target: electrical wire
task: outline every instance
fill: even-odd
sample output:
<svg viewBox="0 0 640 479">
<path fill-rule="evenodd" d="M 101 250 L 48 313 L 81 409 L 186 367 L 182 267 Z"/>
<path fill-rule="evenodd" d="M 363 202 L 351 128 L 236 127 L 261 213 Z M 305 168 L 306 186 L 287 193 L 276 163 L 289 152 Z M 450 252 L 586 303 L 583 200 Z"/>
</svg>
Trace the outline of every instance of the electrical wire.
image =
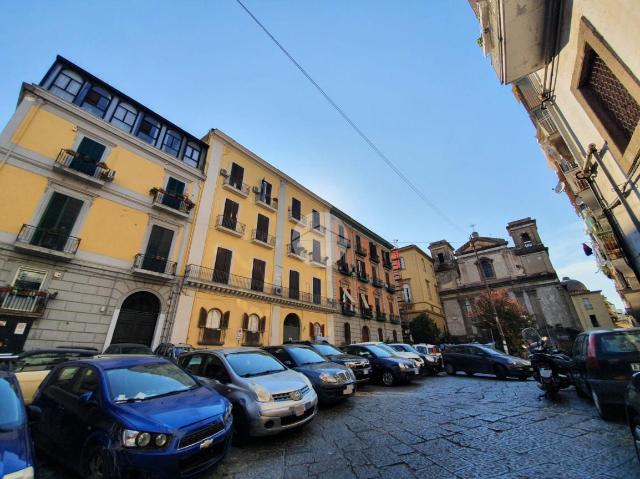
<svg viewBox="0 0 640 479">
<path fill-rule="evenodd" d="M 406 185 L 428 206 L 444 220 L 458 231 L 463 232 L 465 231 L 443 212 L 416 186 L 402 172 L 376 145 L 312 77 L 252 12 L 248 8 L 241 0 L 235 0 L 242 8 L 307 79 L 346 122 L 376 154 L 379 158 L 383 160 Z"/>
</svg>

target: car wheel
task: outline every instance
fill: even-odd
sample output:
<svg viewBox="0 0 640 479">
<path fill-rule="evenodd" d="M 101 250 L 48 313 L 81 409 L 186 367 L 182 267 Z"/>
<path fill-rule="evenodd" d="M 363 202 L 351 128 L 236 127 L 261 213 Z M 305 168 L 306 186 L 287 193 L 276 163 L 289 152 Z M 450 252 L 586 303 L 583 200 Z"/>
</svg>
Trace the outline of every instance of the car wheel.
<svg viewBox="0 0 640 479">
<path fill-rule="evenodd" d="M 247 443 L 249 439 L 249 427 L 248 422 L 244 413 L 245 412 L 235 406 L 232 411 L 233 417 L 233 444 L 237 446 L 241 446 Z"/>
<path fill-rule="evenodd" d="M 465 374 L 468 376 L 474 376 L 475 373 L 470 371 L 465 371 Z"/>
<path fill-rule="evenodd" d="M 383 385 L 388 386 L 386 387 L 393 386 L 395 383 L 395 379 L 393 374 L 391 370 L 386 370 L 382 373 L 382 377 L 381 377 Z"/>
<path fill-rule="evenodd" d="M 98 446 L 91 449 L 87 457 L 84 477 L 88 479 L 110 479 L 114 477 L 113 470 L 113 465 L 109 455 L 102 447 Z"/>
<path fill-rule="evenodd" d="M 496 377 L 501 380 L 505 380 L 506 379 L 508 375 L 508 371 L 507 370 L 504 366 L 500 365 L 495 365 L 494 368 L 494 372 Z"/>
<path fill-rule="evenodd" d="M 630 424 L 632 433 L 637 457 L 640 462 L 640 416 L 636 416 L 631 419 Z"/>
<path fill-rule="evenodd" d="M 446 374 L 450 375 L 454 375 L 456 374 L 456 370 L 452 363 L 446 363 L 445 366 L 445 370 Z"/>
<path fill-rule="evenodd" d="M 605 404 L 603 404 L 601 399 L 595 390 L 591 390 L 591 397 L 593 401 L 595 407 L 600 417 L 605 420 L 609 420 L 611 417 L 611 407 Z"/>
</svg>

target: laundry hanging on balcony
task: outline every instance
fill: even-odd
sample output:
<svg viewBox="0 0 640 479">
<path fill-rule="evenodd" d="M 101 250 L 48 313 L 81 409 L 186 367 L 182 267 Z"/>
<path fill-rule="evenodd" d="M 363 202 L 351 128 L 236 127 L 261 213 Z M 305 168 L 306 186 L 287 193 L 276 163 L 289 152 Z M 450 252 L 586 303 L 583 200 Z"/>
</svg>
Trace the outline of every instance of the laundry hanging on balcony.
<svg viewBox="0 0 640 479">
<path fill-rule="evenodd" d="M 362 293 L 360 293 L 360 298 L 361 296 L 362 303 L 365 309 L 370 309 L 370 307 L 367 300 L 366 296 Z"/>
<path fill-rule="evenodd" d="M 585 243 L 582 244 L 583 250 L 586 256 L 591 256 L 593 253 L 593 251 L 591 247 Z"/>
<path fill-rule="evenodd" d="M 352 304 L 353 303 L 353 299 L 352 298 L 347 290 L 347 289 L 342 288 L 343 295 L 343 299 L 342 297 L 344 303 Z"/>
</svg>

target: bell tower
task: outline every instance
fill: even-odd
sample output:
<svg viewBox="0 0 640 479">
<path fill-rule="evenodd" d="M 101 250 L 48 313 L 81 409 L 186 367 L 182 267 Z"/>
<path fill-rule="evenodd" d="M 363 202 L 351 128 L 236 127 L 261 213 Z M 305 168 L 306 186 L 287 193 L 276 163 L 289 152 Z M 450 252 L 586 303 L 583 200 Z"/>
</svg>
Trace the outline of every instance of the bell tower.
<svg viewBox="0 0 640 479">
<path fill-rule="evenodd" d="M 544 248 L 544 244 L 542 242 L 538 233 L 536 220 L 529 217 L 511 222 L 507 224 L 507 230 L 513 241 L 517 250 L 539 249 Z"/>
</svg>

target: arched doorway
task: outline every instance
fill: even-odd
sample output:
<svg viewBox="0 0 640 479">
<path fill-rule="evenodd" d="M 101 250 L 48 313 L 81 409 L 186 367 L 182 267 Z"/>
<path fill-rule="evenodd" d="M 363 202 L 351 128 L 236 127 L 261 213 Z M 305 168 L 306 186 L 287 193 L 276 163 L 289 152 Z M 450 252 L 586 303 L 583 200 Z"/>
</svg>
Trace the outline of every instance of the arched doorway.
<svg viewBox="0 0 640 479">
<path fill-rule="evenodd" d="M 393 330 L 392 332 L 393 338 L 393 342 L 396 343 L 398 342 L 398 339 L 396 330 Z"/>
<path fill-rule="evenodd" d="M 378 328 L 378 339 L 380 342 L 384 341 L 383 332 L 384 331 L 380 328 Z"/>
<path fill-rule="evenodd" d="M 111 343 L 133 343 L 151 346 L 155 332 L 158 316 L 160 312 L 160 301 L 152 292 L 135 292 L 126 298 L 121 307 L 120 311 L 111 341 Z"/>
<path fill-rule="evenodd" d="M 347 345 L 351 344 L 351 337 L 350 324 L 345 322 L 344 325 L 344 343 Z"/>
<path fill-rule="evenodd" d="M 362 341 L 365 342 L 369 342 L 370 340 L 369 328 L 367 326 L 363 326 L 362 331 Z"/>
<path fill-rule="evenodd" d="M 298 341 L 300 338 L 300 321 L 297 315 L 293 313 L 291 313 L 286 316 L 284 321 L 283 336 L 283 342 L 290 341 Z"/>
</svg>

